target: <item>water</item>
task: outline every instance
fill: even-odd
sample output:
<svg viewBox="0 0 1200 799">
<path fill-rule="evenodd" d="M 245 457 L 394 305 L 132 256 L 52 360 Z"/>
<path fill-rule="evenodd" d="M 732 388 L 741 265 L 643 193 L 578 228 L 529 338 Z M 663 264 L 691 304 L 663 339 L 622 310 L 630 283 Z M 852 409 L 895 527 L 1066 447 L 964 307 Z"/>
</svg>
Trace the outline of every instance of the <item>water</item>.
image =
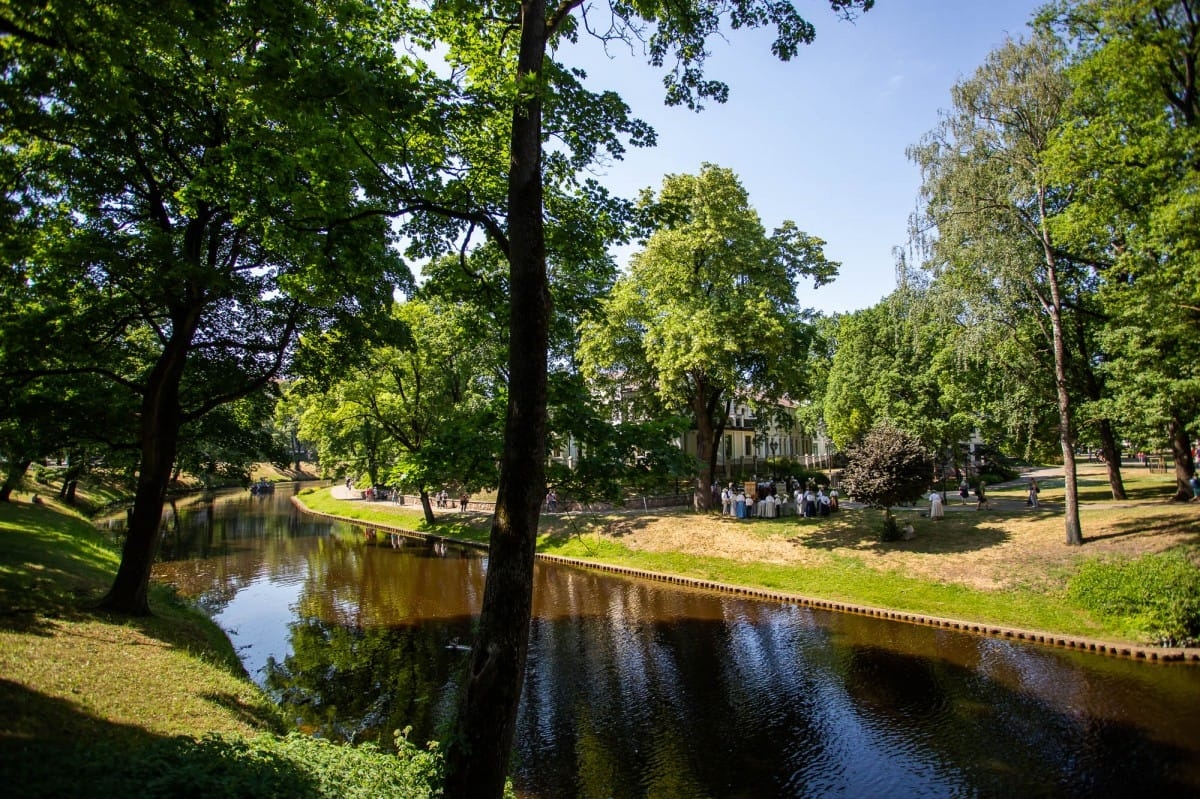
<svg viewBox="0 0 1200 799">
<path fill-rule="evenodd" d="M 521 797 L 1096 797 L 1138 795 L 1200 796 L 1200 669 L 1184 664 L 1149 664 L 967 635 L 952 631 L 732 597 L 541 564 L 535 574 L 535 615 L 516 741 L 514 782 Z M 453 712 L 474 618 L 481 603 L 486 560 L 476 552 L 407 541 L 293 513 L 285 490 L 268 497 L 238 495 L 182 509 L 169 521 L 155 575 L 197 598 L 229 633 L 251 675 L 273 693 L 300 727 L 338 740 L 390 742 L 392 731 L 410 725 L 418 742 L 438 736 Z"/>
</svg>

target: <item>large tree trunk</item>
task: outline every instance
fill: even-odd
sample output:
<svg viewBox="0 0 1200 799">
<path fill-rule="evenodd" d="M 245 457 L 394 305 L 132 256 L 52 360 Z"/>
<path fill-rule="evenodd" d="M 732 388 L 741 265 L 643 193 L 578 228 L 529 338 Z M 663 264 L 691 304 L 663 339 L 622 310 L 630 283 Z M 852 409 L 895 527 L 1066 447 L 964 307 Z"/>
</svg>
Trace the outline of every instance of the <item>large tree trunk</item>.
<svg viewBox="0 0 1200 799">
<path fill-rule="evenodd" d="M 1081 374 L 1084 390 L 1089 400 L 1100 401 L 1104 395 L 1103 385 L 1092 364 L 1097 360 L 1089 345 L 1083 311 L 1074 314 L 1074 332 L 1079 355 L 1074 364 Z M 1121 473 L 1121 450 L 1111 419 L 1102 418 L 1097 421 L 1097 431 L 1100 443 L 1100 448 L 1104 455 L 1108 478 L 1113 499 L 1121 502 L 1127 498 Z"/>
<path fill-rule="evenodd" d="M 1104 454 L 1106 467 L 1113 500 L 1123 500 L 1127 498 L 1123 483 L 1121 471 L 1121 448 L 1112 427 L 1111 422 L 1107 419 L 1101 419 L 1098 423 L 1098 428 L 1101 450 Z"/>
<path fill-rule="evenodd" d="M 726 403 L 724 411 L 720 418 L 717 422 L 713 431 L 711 450 L 709 456 L 709 465 L 710 479 L 717 480 L 717 468 L 718 454 L 723 444 L 725 421 L 728 415 L 728 403 Z M 711 500 L 716 502 L 715 498 Z"/>
<path fill-rule="evenodd" d="M 491 529 L 487 575 L 481 615 L 459 710 L 458 728 L 446 753 L 445 796 L 449 799 L 502 796 L 511 753 L 527 651 L 532 602 L 534 555 L 540 507 L 546 490 L 544 477 L 548 332 L 551 304 L 546 272 L 541 169 L 541 101 L 539 92 L 522 92 L 524 99 L 514 108 L 508 197 L 509 255 L 511 296 L 509 358 L 510 380 L 504 447 L 496 506 Z M 546 46 L 546 9 L 544 0 L 524 2 L 517 76 L 518 84 L 540 73 Z"/>
<path fill-rule="evenodd" d="M 425 522 L 430 526 L 434 525 L 436 521 L 430 500 L 428 489 L 421 488 L 419 492 L 420 500 Z"/>
<path fill-rule="evenodd" d="M 0 502 L 9 502 L 11 498 L 12 493 L 20 483 L 32 462 L 31 458 L 23 460 L 9 461 L 9 469 L 1 486 L 0 484 Z"/>
<path fill-rule="evenodd" d="M 113 585 L 99 603 L 100 607 L 110 611 L 132 615 L 149 615 L 148 584 L 160 526 L 166 490 L 171 476 L 178 444 L 181 417 L 179 390 L 188 351 L 200 310 L 195 308 L 190 325 L 186 320 L 175 325 L 175 334 L 168 343 L 148 379 L 141 406 L 140 459 L 134 500 L 121 560 Z"/>
<path fill-rule="evenodd" d="M 1055 380 L 1060 422 L 1060 440 L 1064 463 L 1065 537 L 1067 545 L 1080 546 L 1083 540 L 1079 516 L 1077 475 L 1071 419 L 1071 404 L 1068 376 L 1066 346 L 1061 313 L 1063 305 L 1057 271 L 1057 262 L 1046 225 L 1045 190 L 1039 190 L 1039 206 L 1043 250 L 1047 273 L 1047 281 L 1051 296 L 1049 302 L 1042 302 L 1050 317 L 1052 326 L 1052 341 L 1055 365 Z"/>
<path fill-rule="evenodd" d="M 697 436 L 697 462 L 699 466 L 694 486 L 693 503 L 695 511 L 707 511 L 712 506 L 712 492 L 713 470 L 712 465 L 715 459 L 714 426 L 703 397 L 693 397 L 693 411 L 696 418 Z"/>
<path fill-rule="evenodd" d="M 717 455 L 724 429 L 724 421 L 728 413 L 727 403 L 720 401 L 726 392 L 713 388 L 705 374 L 694 374 L 690 402 L 697 429 L 697 461 L 699 466 L 695 484 L 693 502 L 695 511 L 707 511 L 713 507 L 713 497 L 712 484 L 715 477 Z"/>
<path fill-rule="evenodd" d="M 1190 501 L 1193 496 L 1190 486 L 1190 480 L 1195 472 L 1195 465 L 1192 455 L 1187 427 L 1178 410 L 1174 410 L 1168 424 L 1168 431 L 1174 464 L 1174 470 L 1176 482 L 1176 491 L 1171 501 Z"/>
</svg>

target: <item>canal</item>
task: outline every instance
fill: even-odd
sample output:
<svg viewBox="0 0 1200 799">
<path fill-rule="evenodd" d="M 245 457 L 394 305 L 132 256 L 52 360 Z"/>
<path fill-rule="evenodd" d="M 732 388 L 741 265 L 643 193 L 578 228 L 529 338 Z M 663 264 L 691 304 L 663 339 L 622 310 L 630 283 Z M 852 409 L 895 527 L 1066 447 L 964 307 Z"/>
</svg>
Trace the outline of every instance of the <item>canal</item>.
<svg viewBox="0 0 1200 799">
<path fill-rule="evenodd" d="M 527 672 L 517 730 L 513 780 L 522 799 L 573 797 L 1073 797 L 1200 795 L 1200 669 L 1193 665 L 1139 662 L 878 619 L 710 593 L 539 563 Z M 453 712 L 486 574 L 486 558 L 476 551 L 437 546 L 297 513 L 286 485 L 271 495 L 231 494 L 181 508 L 166 519 L 156 576 L 198 601 L 228 633 L 248 671 L 304 730 L 341 741 L 390 743 L 393 730 L 410 727 L 417 743 L 440 736 Z"/>
</svg>

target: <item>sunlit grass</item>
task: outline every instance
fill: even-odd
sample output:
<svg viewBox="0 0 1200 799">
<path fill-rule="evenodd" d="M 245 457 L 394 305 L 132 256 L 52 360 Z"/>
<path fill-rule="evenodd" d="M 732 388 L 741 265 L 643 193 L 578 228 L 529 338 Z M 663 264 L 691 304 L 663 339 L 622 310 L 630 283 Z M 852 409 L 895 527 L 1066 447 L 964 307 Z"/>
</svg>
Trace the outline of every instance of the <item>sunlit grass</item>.
<svg viewBox="0 0 1200 799">
<path fill-rule="evenodd" d="M 0 503 L 0 607 L 5 610 L 0 622 L 0 692 L 3 696 L 5 734 L 22 738 L 71 738 L 85 733 L 132 739 L 144 735 L 180 735 L 202 730 L 249 733 L 278 727 L 275 709 L 248 680 L 228 640 L 212 622 L 181 602 L 162 586 L 151 587 L 154 616 L 143 619 L 114 617 L 92 611 L 93 604 L 110 587 L 120 554 L 87 520 L 55 504 Z"/>
<path fill-rule="evenodd" d="M 846 603 L 1003 626 L 1115 640 L 1130 640 L 1129 631 L 1118 622 L 1098 620 L 1066 599 L 1066 584 L 1085 555 L 1074 547 L 1068 550 L 1074 559 L 1058 565 L 1015 561 L 1001 577 L 1007 590 L 982 590 L 952 581 L 924 579 L 866 563 L 887 553 L 878 540 L 879 511 L 847 510 L 828 518 L 806 521 L 791 517 L 755 520 L 739 528 L 764 542 L 787 542 L 833 553 L 816 566 L 752 562 L 684 553 L 635 550 L 603 532 L 634 517 L 620 512 L 545 515 L 539 526 L 538 551 L 587 561 Z M 1065 543 L 1061 477 L 1041 480 L 1041 510 L 1026 509 L 1023 482 L 992 488 L 993 511 L 973 512 L 974 498 L 937 524 L 923 518 L 923 506 L 896 509 L 896 513 L 919 528 L 920 551 L 929 556 L 964 554 L 1000 544 L 1016 535 Z M 1081 523 L 1086 535 L 1095 538 L 1155 531 L 1200 531 L 1194 506 L 1167 502 L 1173 492 L 1172 476 L 1128 469 L 1125 483 L 1133 501 L 1113 502 L 1104 472 L 1094 467 L 1080 472 L 1081 492 L 1092 499 L 1081 506 Z M 490 515 L 442 513 L 433 527 L 426 526 L 419 511 L 334 499 L 327 489 L 303 493 L 302 500 L 314 510 L 382 526 L 391 526 L 478 543 L 487 542 Z M 687 526 L 692 511 L 675 509 L 658 512 Z M 955 494 L 949 504 L 961 504 Z"/>
<path fill-rule="evenodd" d="M 538 550 L 553 554 L 663 574 L 684 576 L 734 586 L 759 588 L 793 595 L 919 614 L 1083 636 L 1118 635 L 1119 630 L 1107 627 L 1077 608 L 1070 607 L 1058 597 L 1031 590 L 997 592 L 976 590 L 960 585 L 915 579 L 893 571 L 880 571 L 865 565 L 859 557 L 835 556 L 822 566 L 784 565 L 745 562 L 677 553 L 659 553 L 630 550 L 618 541 L 581 536 Z"/>
</svg>

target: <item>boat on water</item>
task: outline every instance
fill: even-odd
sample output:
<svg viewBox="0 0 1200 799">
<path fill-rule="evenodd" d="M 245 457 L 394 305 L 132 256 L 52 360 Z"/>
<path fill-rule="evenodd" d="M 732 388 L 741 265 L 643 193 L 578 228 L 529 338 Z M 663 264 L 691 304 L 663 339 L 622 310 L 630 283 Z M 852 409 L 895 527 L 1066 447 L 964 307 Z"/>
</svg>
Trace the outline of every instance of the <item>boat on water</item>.
<svg viewBox="0 0 1200 799">
<path fill-rule="evenodd" d="M 273 483 L 264 479 L 259 480 L 251 483 L 249 489 L 251 494 L 256 495 L 273 493 L 275 487 Z"/>
</svg>

